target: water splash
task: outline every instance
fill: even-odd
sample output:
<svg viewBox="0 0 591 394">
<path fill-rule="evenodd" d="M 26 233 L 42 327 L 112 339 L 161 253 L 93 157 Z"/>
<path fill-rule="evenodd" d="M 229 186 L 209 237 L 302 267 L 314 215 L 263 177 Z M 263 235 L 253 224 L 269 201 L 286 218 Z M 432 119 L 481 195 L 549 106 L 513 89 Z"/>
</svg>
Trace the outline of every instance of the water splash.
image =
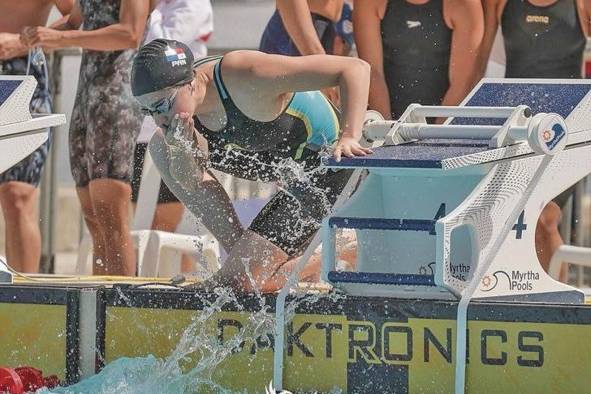
<svg viewBox="0 0 591 394">
<path fill-rule="evenodd" d="M 247 342 L 254 349 L 260 346 L 273 347 L 272 343 L 260 343 L 259 338 L 274 338 L 275 318 L 261 293 L 255 290 L 256 305 L 253 312 L 248 312 L 246 320 L 236 334 L 222 341 L 212 333 L 211 327 L 225 306 L 234 305 L 237 312 L 243 312 L 244 308 L 233 291 L 227 288 L 216 288 L 215 299 L 211 301 L 203 297 L 204 307 L 193 315 L 191 322 L 184 330 L 179 341 L 168 357 L 160 359 L 151 355 L 137 358 L 121 358 L 110 363 L 100 373 L 73 386 L 41 391 L 41 393 L 70 394 L 86 393 L 97 394 L 117 392 L 122 394 L 181 393 L 207 392 L 226 393 L 236 392 L 216 382 L 215 374 L 229 357 L 243 349 Z M 320 167 L 310 168 L 289 158 L 270 164 L 251 155 L 247 155 L 254 174 L 262 168 L 269 168 L 270 177 L 261 181 L 275 181 L 284 192 L 293 197 L 298 207 L 293 215 L 301 218 L 296 228 L 285 229 L 291 232 L 302 232 L 313 220 L 315 225 L 320 225 L 307 211 L 311 208 L 301 203 L 301 193 L 315 196 L 320 209 L 329 212 L 331 205 L 325 190 L 315 185 L 314 178 L 329 170 Z M 201 171 L 200 154 L 182 126 L 177 126 L 167 139 L 171 152 L 170 173 L 181 185 L 195 182 L 196 171 Z M 314 294 L 300 289 L 286 305 L 286 322 L 292 321 L 299 305 L 314 303 L 326 295 L 318 293 Z M 243 264 L 252 288 L 257 289 L 249 267 L 249 260 L 244 260 Z M 120 298 L 126 303 L 131 303 L 128 297 L 120 291 Z M 335 302 L 342 296 L 337 293 L 330 293 Z M 259 392 L 271 388 L 261 385 Z M 241 155 L 240 150 L 233 150 L 233 154 Z M 148 330 L 150 327 L 143 327 L 139 330 Z M 191 188 L 185 188 L 190 195 Z"/>
</svg>

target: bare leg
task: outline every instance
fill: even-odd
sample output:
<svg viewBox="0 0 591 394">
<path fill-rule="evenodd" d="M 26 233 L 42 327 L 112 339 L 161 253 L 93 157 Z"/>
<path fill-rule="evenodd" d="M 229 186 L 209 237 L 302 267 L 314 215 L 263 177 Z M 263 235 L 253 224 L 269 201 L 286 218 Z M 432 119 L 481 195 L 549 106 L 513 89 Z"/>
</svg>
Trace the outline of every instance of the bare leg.
<svg viewBox="0 0 591 394">
<path fill-rule="evenodd" d="M 233 248 L 221 269 L 209 280 L 212 282 L 219 285 L 235 287 L 243 291 L 253 291 L 253 286 L 264 292 L 272 292 L 282 287 L 286 279 L 284 275 L 275 275 L 281 266 L 287 262 L 288 258 L 287 254 L 269 241 L 255 233 L 249 230 L 245 230 L 243 235 Z"/>
<path fill-rule="evenodd" d="M 544 208 L 537 223 L 535 237 L 536 252 L 541 265 L 547 273 L 550 261 L 554 253 L 563 243 L 558 228 L 561 218 L 561 212 L 559 206 L 555 203 L 551 201 Z M 564 263 L 561 269 L 560 280 L 566 282 L 567 278 L 568 268 Z"/>
<path fill-rule="evenodd" d="M 92 203 L 90 195 L 89 186 L 77 189 L 78 196 L 81 204 L 82 212 L 86 225 L 92 238 L 93 246 L 93 274 L 98 275 L 107 275 L 106 266 L 106 259 L 105 252 L 106 246 L 103 234 L 99 229 L 99 226 Z"/>
<path fill-rule="evenodd" d="M 202 174 L 195 174 L 189 182 L 187 175 L 182 180 L 182 184 L 170 174 L 170 153 L 161 131 L 157 131 L 150 142 L 149 149 L 155 164 L 159 171 L 163 180 L 169 188 L 184 204 L 212 233 L 218 240 L 227 252 L 232 250 L 234 245 L 241 237 L 243 229 L 227 194 L 217 179 L 207 172 Z M 193 165 L 188 167 L 194 169 Z"/>
<path fill-rule="evenodd" d="M 41 237 L 36 214 L 36 207 L 38 192 L 34 186 L 26 183 L 14 181 L 10 181 L 0 185 L 0 200 L 6 224 L 6 252 L 8 263 L 11 267 L 20 272 L 29 273 L 37 273 L 39 269 L 39 265 L 41 250 Z"/>
<path fill-rule="evenodd" d="M 168 203 L 157 204 L 152 225 L 152 229 L 157 230 L 169 232 L 174 232 L 181 220 L 184 210 L 183 205 L 179 202 L 172 202 Z"/>
<path fill-rule="evenodd" d="M 96 222 L 103 237 L 105 246 L 104 255 L 106 259 L 105 273 L 111 275 L 119 275 L 134 276 L 136 269 L 135 252 L 131 238 L 129 224 L 129 203 L 131 195 L 131 187 L 128 183 L 111 179 L 95 179 L 89 183 L 90 196 L 96 217 Z"/>
</svg>

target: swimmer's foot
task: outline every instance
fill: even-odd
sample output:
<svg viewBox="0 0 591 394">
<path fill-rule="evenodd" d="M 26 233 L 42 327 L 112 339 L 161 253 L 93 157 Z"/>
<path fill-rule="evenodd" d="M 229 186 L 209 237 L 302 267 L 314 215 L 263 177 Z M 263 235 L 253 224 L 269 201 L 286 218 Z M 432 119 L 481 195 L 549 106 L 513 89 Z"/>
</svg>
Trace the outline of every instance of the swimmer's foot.
<svg viewBox="0 0 591 394">
<path fill-rule="evenodd" d="M 248 273 L 245 266 L 242 270 L 232 272 L 222 269 L 205 282 L 210 287 L 231 287 L 238 293 L 251 293 L 271 294 L 280 291 L 285 285 L 292 271 L 299 259 L 294 259 L 275 264 L 272 269 L 258 265 L 248 267 Z M 316 282 L 319 280 L 319 260 L 312 259 L 303 269 L 299 276 L 299 281 Z"/>
</svg>

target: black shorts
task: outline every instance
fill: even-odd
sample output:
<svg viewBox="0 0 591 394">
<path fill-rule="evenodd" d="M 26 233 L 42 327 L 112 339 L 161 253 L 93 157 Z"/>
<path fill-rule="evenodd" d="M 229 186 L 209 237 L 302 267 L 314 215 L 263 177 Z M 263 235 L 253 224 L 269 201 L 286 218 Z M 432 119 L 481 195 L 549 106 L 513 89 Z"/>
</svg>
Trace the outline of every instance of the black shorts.
<svg viewBox="0 0 591 394">
<path fill-rule="evenodd" d="M 137 203 L 138 199 L 145 156 L 148 144 L 146 143 L 137 143 L 135 148 L 134 155 L 133 172 L 131 184 L 132 190 L 132 196 L 131 198 L 132 202 Z M 160 183 L 160 188 L 158 198 L 158 204 L 179 202 L 175 195 L 171 192 L 162 180 Z"/>
<path fill-rule="evenodd" d="M 227 149 L 215 145 L 215 142 L 210 140 L 209 145 L 210 160 L 212 168 L 245 179 L 268 182 L 277 182 L 283 187 L 261 211 L 253 221 L 249 229 L 268 240 L 283 250 L 291 257 L 301 254 L 310 242 L 311 238 L 320 227 L 322 219 L 327 216 L 336 200 L 346 185 L 353 170 L 333 170 L 320 167 L 320 154 L 310 149 L 305 148 L 301 160 L 297 163 L 293 160 L 275 156 L 270 152 L 250 152 L 238 149 Z"/>
</svg>

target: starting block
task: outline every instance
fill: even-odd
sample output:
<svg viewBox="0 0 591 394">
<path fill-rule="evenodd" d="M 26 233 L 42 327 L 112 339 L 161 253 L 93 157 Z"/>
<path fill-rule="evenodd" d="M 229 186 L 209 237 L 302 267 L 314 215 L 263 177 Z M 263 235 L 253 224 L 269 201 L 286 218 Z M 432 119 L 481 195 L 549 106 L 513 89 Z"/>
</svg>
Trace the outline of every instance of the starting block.
<svg viewBox="0 0 591 394">
<path fill-rule="evenodd" d="M 31 114 L 29 108 L 37 83 L 36 79 L 32 76 L 0 76 L 0 150 L 2 154 L 0 158 L 0 172 L 5 171 L 33 152 L 47 140 L 49 135 L 47 128 L 61 125 L 67 122 L 64 114 Z"/>
<path fill-rule="evenodd" d="M 411 298 L 457 299 L 467 294 L 473 299 L 567 303 L 581 303 L 585 300 L 581 291 L 554 280 L 540 267 L 535 250 L 535 228 L 542 210 L 549 201 L 591 172 L 591 83 L 586 81 L 560 80 L 483 80 L 459 107 L 425 107 L 413 103 L 397 121 L 384 121 L 374 114 L 369 116 L 364 128 L 365 141 L 374 147 L 374 153 L 365 157 L 345 158 L 339 163 L 330 158 L 324 163 L 329 167 L 367 170 L 368 174 L 353 196 L 322 223 L 323 252 L 322 279 L 348 293 L 363 296 L 374 295 Z M 335 235 L 338 228 L 356 229 L 358 257 L 356 272 L 340 272 L 335 269 Z M 443 125 L 428 124 L 425 118 L 448 117 Z"/>
</svg>

